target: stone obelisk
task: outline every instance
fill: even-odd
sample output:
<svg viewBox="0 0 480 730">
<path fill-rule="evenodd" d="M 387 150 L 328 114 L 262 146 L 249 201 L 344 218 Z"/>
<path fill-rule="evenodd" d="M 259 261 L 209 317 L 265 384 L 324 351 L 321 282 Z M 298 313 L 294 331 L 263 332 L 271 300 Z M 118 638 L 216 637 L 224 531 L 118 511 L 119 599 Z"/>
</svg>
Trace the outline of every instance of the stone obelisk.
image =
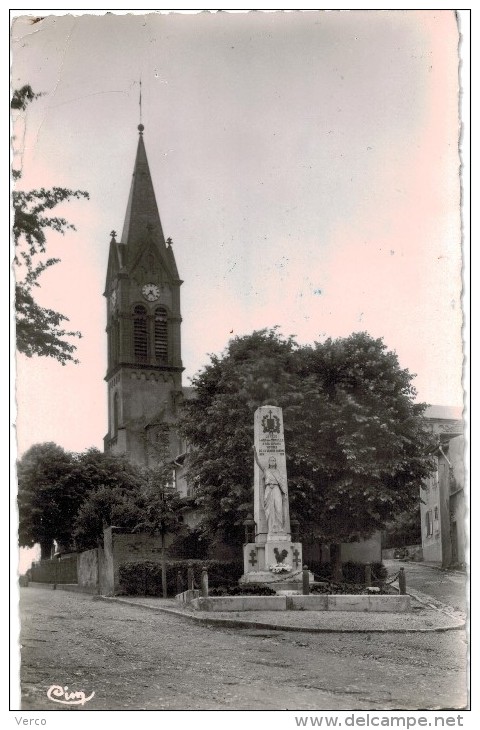
<svg viewBox="0 0 480 730">
<path fill-rule="evenodd" d="M 257 527 L 256 533 L 258 543 L 290 540 L 290 523 L 284 434 L 282 409 L 275 406 L 264 406 L 257 409 L 254 418 L 254 445 L 255 449 L 254 470 L 254 517 Z"/>
<path fill-rule="evenodd" d="M 267 405 L 257 409 L 254 415 L 254 505 L 255 542 L 244 544 L 244 574 L 240 581 L 244 583 L 274 583 L 276 588 L 295 588 L 301 579 L 302 559 L 302 543 L 292 543 L 291 536 L 285 448 L 282 408 Z"/>
</svg>

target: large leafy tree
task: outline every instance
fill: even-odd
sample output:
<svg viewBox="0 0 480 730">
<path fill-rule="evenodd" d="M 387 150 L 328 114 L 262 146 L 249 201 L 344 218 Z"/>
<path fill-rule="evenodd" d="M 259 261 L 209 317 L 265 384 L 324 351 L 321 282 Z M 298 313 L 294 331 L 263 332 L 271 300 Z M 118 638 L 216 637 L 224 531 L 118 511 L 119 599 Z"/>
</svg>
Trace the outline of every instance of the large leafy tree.
<svg viewBox="0 0 480 730">
<path fill-rule="evenodd" d="M 203 512 L 204 531 L 232 544 L 242 542 L 242 523 L 253 502 L 253 415 L 256 407 L 267 404 L 283 407 L 291 511 L 301 521 L 302 529 L 322 541 L 334 544 L 370 535 L 398 513 L 412 506 L 418 499 L 419 487 L 431 468 L 429 453 L 431 443 L 422 414 L 426 405 L 414 403 L 415 394 L 411 373 L 400 368 L 396 354 L 387 351 L 383 341 L 362 333 L 305 347 L 298 346 L 293 338 L 284 338 L 275 329 L 260 331 L 231 341 L 222 357 L 212 356 L 210 363 L 193 379 L 198 398 L 185 404 L 182 428 L 192 447 L 189 470 L 190 478 L 198 483 L 197 501 Z"/>
<path fill-rule="evenodd" d="M 54 540 L 65 547 L 70 546 L 76 541 L 81 548 L 95 547 L 106 525 L 120 523 L 124 526 L 135 527 L 141 516 L 135 498 L 143 483 L 142 477 L 134 466 L 124 458 L 103 453 L 96 449 L 90 449 L 80 454 L 70 453 L 53 443 L 33 445 L 18 462 L 19 545 L 29 547 L 40 542 L 43 557 L 48 557 Z"/>
<path fill-rule="evenodd" d="M 78 468 L 72 478 L 88 482 L 88 488 L 75 516 L 71 532 L 76 549 L 83 550 L 96 547 L 103 542 L 103 531 L 105 527 L 112 525 L 132 530 L 142 517 L 141 507 L 142 503 L 139 497 L 144 481 L 143 473 L 124 457 L 102 452 L 96 449 L 90 449 L 78 458 Z"/>
<path fill-rule="evenodd" d="M 177 532 L 180 526 L 180 505 L 178 495 L 172 492 L 172 468 L 168 451 L 168 428 L 164 425 L 157 428 L 156 449 L 157 463 L 154 468 L 141 468 L 132 464 L 124 457 L 91 450 L 81 457 L 79 474 L 79 478 L 84 479 L 88 478 L 90 488 L 77 513 L 73 528 L 73 536 L 76 548 L 80 550 L 92 548 L 103 542 L 103 529 L 110 525 L 130 530 L 144 531 L 152 533 L 156 532 L 162 536 L 162 542 L 168 532 Z"/>
<path fill-rule="evenodd" d="M 81 336 L 79 332 L 66 330 L 63 324 L 69 320 L 66 316 L 51 309 L 40 306 L 34 299 L 34 289 L 39 286 L 39 277 L 46 269 L 59 262 L 58 258 L 46 257 L 48 229 L 64 235 L 68 231 L 74 231 L 76 227 L 61 216 L 52 216 L 48 213 L 58 206 L 73 199 L 88 198 L 88 192 L 58 187 L 48 189 L 43 188 L 27 191 L 13 190 L 12 197 L 14 215 L 13 228 L 13 236 L 15 248 L 14 261 L 16 267 L 15 308 L 17 349 L 28 357 L 35 355 L 55 358 L 63 365 L 70 361 L 77 362 L 74 355 L 76 347 L 68 338 Z M 24 112 L 30 102 L 42 95 L 34 93 L 30 86 L 27 85 L 14 92 L 11 103 L 11 109 Z M 18 182 L 21 177 L 21 171 L 14 171 L 14 179 Z"/>
<path fill-rule="evenodd" d="M 49 558 L 54 540 L 65 545 L 70 542 L 72 523 L 82 497 L 68 478 L 74 467 L 73 455 L 53 443 L 44 443 L 32 446 L 19 461 L 17 466 L 18 484 L 19 532 L 19 545 L 25 547 L 31 547 L 37 543 L 41 545 L 41 558 Z"/>
</svg>

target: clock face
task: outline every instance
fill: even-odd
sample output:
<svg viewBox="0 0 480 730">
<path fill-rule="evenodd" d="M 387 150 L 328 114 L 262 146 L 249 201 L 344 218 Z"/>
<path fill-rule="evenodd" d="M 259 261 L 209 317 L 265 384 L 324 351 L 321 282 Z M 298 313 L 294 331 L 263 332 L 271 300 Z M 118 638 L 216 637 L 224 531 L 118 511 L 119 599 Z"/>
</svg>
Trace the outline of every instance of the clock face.
<svg viewBox="0 0 480 730">
<path fill-rule="evenodd" d="M 110 296 L 110 300 L 111 308 L 114 309 L 116 305 L 117 301 L 117 291 L 115 290 L 113 290 Z"/>
<path fill-rule="evenodd" d="M 149 301 L 154 301 L 158 299 L 160 295 L 160 290 L 157 285 L 152 283 L 148 283 L 143 286 L 142 289 L 143 296 Z"/>
</svg>

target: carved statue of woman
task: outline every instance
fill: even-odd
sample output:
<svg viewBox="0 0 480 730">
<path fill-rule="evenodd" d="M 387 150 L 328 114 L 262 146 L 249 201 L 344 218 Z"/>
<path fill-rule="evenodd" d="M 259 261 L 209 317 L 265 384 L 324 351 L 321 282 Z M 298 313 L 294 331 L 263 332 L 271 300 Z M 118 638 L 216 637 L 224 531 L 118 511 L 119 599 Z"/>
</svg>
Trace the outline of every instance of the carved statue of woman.
<svg viewBox="0 0 480 730">
<path fill-rule="evenodd" d="M 263 475 L 264 487 L 264 495 L 263 502 L 268 528 L 268 534 L 275 534 L 284 533 L 285 529 L 285 510 L 284 505 L 286 498 L 286 488 L 277 466 L 276 459 L 273 455 L 269 459 L 267 468 L 262 466 L 255 449 L 255 459 Z"/>
</svg>

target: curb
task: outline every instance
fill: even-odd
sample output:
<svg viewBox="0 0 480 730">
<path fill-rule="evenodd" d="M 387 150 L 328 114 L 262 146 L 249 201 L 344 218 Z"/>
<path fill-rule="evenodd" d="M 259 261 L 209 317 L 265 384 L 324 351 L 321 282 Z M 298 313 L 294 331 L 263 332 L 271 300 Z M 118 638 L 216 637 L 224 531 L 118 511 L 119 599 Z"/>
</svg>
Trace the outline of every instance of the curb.
<svg viewBox="0 0 480 730">
<path fill-rule="evenodd" d="M 458 625 L 453 625 L 442 627 L 419 629 L 400 629 L 330 628 L 287 626 L 282 626 L 266 622 L 246 621 L 239 619 L 232 619 L 197 616 L 183 611 L 165 607 L 147 605 L 115 597 L 99 596 L 92 596 L 92 600 L 108 602 L 131 606 L 155 612 L 166 613 L 201 624 L 218 626 L 225 628 L 235 628 L 266 629 L 280 631 L 311 633 L 362 633 L 366 634 L 377 633 L 397 633 L 401 634 L 412 633 L 442 633 L 448 631 L 465 629 L 465 623 Z"/>
</svg>

